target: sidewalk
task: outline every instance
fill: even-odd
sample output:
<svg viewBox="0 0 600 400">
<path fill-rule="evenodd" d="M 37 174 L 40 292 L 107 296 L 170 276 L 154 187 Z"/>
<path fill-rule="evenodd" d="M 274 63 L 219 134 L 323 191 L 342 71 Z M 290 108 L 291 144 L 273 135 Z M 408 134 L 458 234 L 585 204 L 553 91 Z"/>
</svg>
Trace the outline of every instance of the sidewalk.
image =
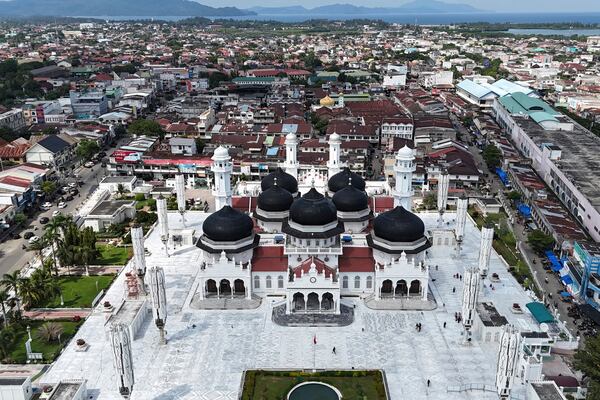
<svg viewBox="0 0 600 400">
<path fill-rule="evenodd" d="M 23 311 L 23 316 L 27 318 L 38 320 L 68 319 L 71 319 L 77 316 L 83 319 L 90 315 L 92 313 L 92 309 L 64 309 L 34 309 L 27 311 Z"/>
</svg>

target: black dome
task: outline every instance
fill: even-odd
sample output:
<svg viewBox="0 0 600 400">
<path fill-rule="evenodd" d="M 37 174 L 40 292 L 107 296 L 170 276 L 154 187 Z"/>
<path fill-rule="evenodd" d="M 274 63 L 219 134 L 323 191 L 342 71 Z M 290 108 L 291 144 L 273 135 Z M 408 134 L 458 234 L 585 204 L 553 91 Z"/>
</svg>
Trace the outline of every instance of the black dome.
<svg viewBox="0 0 600 400">
<path fill-rule="evenodd" d="M 276 184 L 281 187 L 293 194 L 298 191 L 298 183 L 296 179 L 291 175 L 285 172 L 282 168 L 278 167 L 275 171 L 271 173 L 262 179 L 261 184 L 261 188 L 263 192 Z"/>
<path fill-rule="evenodd" d="M 207 238 L 217 242 L 228 241 L 235 241 L 243 239 L 252 235 L 254 225 L 252 219 L 247 215 L 234 209 L 229 206 L 224 206 L 223 208 L 209 216 L 204 222 L 202 227 L 203 231 Z"/>
<path fill-rule="evenodd" d="M 257 207 L 265 211 L 281 212 L 289 210 L 294 200 L 292 194 L 287 190 L 277 184 L 260 193 L 257 200 Z"/>
<path fill-rule="evenodd" d="M 347 185 L 344 189 L 339 190 L 333 195 L 332 200 L 337 210 L 344 212 L 353 212 L 365 210 L 368 206 L 368 198 L 367 194 L 351 185 Z"/>
<path fill-rule="evenodd" d="M 353 172 L 346 166 L 343 170 L 336 174 L 331 177 L 328 182 L 328 187 L 331 192 L 336 192 L 348 186 L 350 180 L 351 178 L 351 185 L 357 189 L 361 191 L 365 191 L 365 182 L 363 178 L 359 175 Z"/>
<path fill-rule="evenodd" d="M 302 225 L 317 226 L 321 226 L 333 222 L 337 219 L 337 212 L 333 203 L 313 188 L 311 190 L 293 203 L 290 209 L 290 219 L 294 222 Z"/>
<path fill-rule="evenodd" d="M 422 238 L 424 235 L 425 227 L 423 222 L 419 217 L 403 208 L 401 205 L 376 217 L 373 222 L 373 231 L 377 237 L 393 242 L 412 242 Z"/>
</svg>

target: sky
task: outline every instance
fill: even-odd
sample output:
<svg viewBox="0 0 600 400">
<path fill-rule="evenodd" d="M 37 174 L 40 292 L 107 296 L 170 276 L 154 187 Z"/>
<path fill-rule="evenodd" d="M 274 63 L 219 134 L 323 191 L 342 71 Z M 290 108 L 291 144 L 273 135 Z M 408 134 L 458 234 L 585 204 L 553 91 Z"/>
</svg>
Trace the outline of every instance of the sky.
<svg viewBox="0 0 600 400">
<path fill-rule="evenodd" d="M 490 0 L 442 0 L 447 3 L 455 3 L 468 4 L 480 9 L 488 11 L 505 12 L 567 12 L 571 13 L 576 12 L 600 12 L 600 0 Z M 346 3 L 373 7 L 380 6 L 397 6 L 401 4 L 409 2 L 409 0 L 245 0 L 241 3 L 240 0 L 195 0 L 204 4 L 217 7 L 228 6 L 235 6 L 241 8 L 246 8 L 256 6 L 276 6 L 303 5 L 308 8 L 323 5 L 339 3 Z"/>
</svg>

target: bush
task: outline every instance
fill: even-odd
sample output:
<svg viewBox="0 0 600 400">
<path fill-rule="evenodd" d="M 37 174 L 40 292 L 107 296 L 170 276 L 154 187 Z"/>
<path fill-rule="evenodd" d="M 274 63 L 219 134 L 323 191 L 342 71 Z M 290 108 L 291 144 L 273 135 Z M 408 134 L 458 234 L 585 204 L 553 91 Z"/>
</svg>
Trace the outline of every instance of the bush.
<svg viewBox="0 0 600 400">
<path fill-rule="evenodd" d="M 139 193 L 137 194 L 136 194 L 134 198 L 135 198 L 136 201 L 144 201 L 145 199 L 145 195 L 143 193 Z"/>
</svg>

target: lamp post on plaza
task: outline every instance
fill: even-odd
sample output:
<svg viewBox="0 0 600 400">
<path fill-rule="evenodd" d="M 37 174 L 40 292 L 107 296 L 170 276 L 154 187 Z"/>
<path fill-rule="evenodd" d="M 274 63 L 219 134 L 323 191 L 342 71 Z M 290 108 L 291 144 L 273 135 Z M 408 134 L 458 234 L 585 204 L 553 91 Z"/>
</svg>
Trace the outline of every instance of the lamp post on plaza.
<svg viewBox="0 0 600 400">
<path fill-rule="evenodd" d="M 152 300 L 153 312 L 155 323 L 160 333 L 160 344 L 166 344 L 165 331 L 164 329 L 167 317 L 167 312 L 166 295 L 164 269 L 160 267 L 152 267 L 149 271 L 149 283 Z"/>
</svg>

